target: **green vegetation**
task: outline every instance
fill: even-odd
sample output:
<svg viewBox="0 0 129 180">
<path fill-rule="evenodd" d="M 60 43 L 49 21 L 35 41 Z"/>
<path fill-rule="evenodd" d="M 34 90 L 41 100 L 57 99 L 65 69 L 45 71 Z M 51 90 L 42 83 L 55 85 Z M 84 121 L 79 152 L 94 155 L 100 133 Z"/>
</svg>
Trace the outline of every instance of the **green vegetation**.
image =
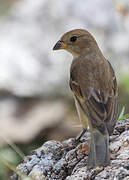
<svg viewBox="0 0 129 180">
<path fill-rule="evenodd" d="M 129 118 L 129 114 L 124 114 L 125 112 L 125 105 L 122 109 L 118 119 L 118 121 L 121 120 L 128 119 Z"/>
<path fill-rule="evenodd" d="M 19 157 L 15 151 L 9 147 L 3 147 L 5 148 L 1 148 L 0 151 L 0 180 L 7 180 L 10 173 L 10 170 L 13 170 L 14 171 L 16 165 L 20 163 L 21 159 L 21 157 Z"/>
</svg>

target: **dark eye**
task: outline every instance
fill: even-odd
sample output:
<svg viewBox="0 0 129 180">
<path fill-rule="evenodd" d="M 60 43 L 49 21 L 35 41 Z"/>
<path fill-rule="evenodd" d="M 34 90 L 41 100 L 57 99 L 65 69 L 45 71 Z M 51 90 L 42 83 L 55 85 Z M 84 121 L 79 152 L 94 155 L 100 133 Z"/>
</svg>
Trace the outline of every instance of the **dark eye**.
<svg viewBox="0 0 129 180">
<path fill-rule="evenodd" d="M 77 40 L 77 36 L 72 36 L 70 39 L 71 42 L 75 42 Z"/>
</svg>

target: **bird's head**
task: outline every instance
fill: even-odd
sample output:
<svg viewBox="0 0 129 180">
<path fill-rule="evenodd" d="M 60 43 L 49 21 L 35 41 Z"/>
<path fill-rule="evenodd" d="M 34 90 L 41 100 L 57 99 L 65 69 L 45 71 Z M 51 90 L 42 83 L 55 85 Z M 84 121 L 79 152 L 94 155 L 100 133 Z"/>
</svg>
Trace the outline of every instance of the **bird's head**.
<svg viewBox="0 0 129 180">
<path fill-rule="evenodd" d="M 76 29 L 71 31 L 70 31 L 64 34 L 61 38 L 55 45 L 53 49 L 53 50 L 57 50 L 64 49 L 71 53 L 74 57 L 76 57 L 84 54 L 88 52 L 92 49 L 94 48 L 92 47 L 97 45 L 97 44 L 95 40 L 91 34 L 87 31 L 82 29 Z"/>
</svg>

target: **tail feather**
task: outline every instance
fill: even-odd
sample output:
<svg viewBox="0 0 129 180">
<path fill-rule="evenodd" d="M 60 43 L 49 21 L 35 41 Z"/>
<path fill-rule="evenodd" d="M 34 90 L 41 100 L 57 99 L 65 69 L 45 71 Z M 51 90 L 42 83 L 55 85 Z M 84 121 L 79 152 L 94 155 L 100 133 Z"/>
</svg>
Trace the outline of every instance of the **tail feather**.
<svg viewBox="0 0 129 180">
<path fill-rule="evenodd" d="M 108 165 L 110 162 L 109 144 L 109 136 L 108 134 L 104 135 L 102 134 L 97 130 L 93 132 L 92 131 L 91 138 L 90 151 L 88 157 L 88 165 L 89 167 L 104 166 Z"/>
</svg>

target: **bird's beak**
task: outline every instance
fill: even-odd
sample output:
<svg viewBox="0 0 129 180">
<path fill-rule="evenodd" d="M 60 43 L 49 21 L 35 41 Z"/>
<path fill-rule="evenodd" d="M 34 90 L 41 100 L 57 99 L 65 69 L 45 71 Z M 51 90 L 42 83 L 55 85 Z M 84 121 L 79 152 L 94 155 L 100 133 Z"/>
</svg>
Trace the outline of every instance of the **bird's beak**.
<svg viewBox="0 0 129 180">
<path fill-rule="evenodd" d="M 55 50 L 66 49 L 67 45 L 67 44 L 60 40 L 55 44 L 55 47 L 54 45 L 53 50 Z"/>
</svg>

